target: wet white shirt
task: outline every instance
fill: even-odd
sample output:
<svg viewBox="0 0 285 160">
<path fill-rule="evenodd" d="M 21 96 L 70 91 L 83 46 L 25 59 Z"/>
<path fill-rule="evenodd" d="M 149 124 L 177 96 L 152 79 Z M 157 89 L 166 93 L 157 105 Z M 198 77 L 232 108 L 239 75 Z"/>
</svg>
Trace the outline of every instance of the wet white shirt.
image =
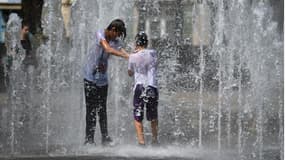
<svg viewBox="0 0 285 160">
<path fill-rule="evenodd" d="M 134 72 L 135 85 L 134 87 L 138 84 L 142 84 L 146 86 L 151 86 L 157 88 L 157 53 L 155 50 L 145 49 L 144 49 L 130 55 L 129 57 L 128 70 L 132 70 L 130 71 Z"/>
</svg>

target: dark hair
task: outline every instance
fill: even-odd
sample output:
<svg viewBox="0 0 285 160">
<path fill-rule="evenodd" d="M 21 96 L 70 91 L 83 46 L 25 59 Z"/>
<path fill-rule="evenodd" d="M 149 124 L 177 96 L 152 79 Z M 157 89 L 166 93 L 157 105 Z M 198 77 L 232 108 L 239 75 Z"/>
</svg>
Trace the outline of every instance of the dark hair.
<svg viewBox="0 0 285 160">
<path fill-rule="evenodd" d="M 30 28 L 30 24 L 26 21 L 23 20 L 22 23 L 22 28 L 24 28 L 26 26 Z"/>
<path fill-rule="evenodd" d="M 108 31 L 112 30 L 113 26 L 115 29 L 115 31 L 120 33 L 120 36 L 124 37 L 123 38 L 123 40 L 126 36 L 126 32 L 125 23 L 120 19 L 116 19 L 112 21 L 107 28 L 107 30 L 110 30 Z"/>
<path fill-rule="evenodd" d="M 140 46 L 147 47 L 148 43 L 148 41 L 147 34 L 145 32 L 141 31 L 136 35 L 135 39 L 137 47 L 138 46 Z"/>
</svg>

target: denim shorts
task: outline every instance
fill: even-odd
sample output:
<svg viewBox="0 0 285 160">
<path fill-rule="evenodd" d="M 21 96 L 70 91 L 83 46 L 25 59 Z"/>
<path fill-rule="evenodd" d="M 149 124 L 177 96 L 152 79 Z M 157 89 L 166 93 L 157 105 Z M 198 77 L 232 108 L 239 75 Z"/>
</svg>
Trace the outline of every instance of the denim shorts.
<svg viewBox="0 0 285 160">
<path fill-rule="evenodd" d="M 150 86 L 144 88 L 144 86 L 140 84 L 138 84 L 135 89 L 133 103 L 134 108 L 133 111 L 134 118 L 135 120 L 140 122 L 143 120 L 144 116 L 144 107 L 146 107 L 146 117 L 148 121 L 158 119 L 158 108 L 157 110 L 158 104 L 158 92 L 157 88 Z"/>
</svg>

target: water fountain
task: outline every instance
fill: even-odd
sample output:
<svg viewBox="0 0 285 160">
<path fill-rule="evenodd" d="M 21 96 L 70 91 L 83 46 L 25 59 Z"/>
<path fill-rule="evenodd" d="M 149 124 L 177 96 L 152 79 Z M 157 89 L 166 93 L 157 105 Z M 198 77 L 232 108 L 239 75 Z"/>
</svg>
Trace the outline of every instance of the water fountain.
<svg viewBox="0 0 285 160">
<path fill-rule="evenodd" d="M 175 6 L 162 8 L 164 1 L 153 1 L 113 0 L 103 1 L 86 0 L 84 1 L 73 1 L 71 17 L 70 39 L 65 39 L 63 20 L 61 16 L 59 1 L 45 1 L 43 8 L 42 21 L 43 33 L 46 37 L 37 51 L 39 67 L 29 72 L 21 70 L 21 63 L 23 55 L 21 47 L 14 56 L 13 66 L 9 74 L 11 83 L 9 93 L 10 99 L 5 111 L 1 116 L 1 128 L 0 149 L 0 159 L 21 158 L 26 157 L 38 159 L 48 156 L 65 159 L 80 156 L 82 160 L 94 157 L 101 159 L 110 159 L 115 157 L 119 159 L 215 159 L 265 160 L 274 159 L 283 159 L 283 102 L 283 31 L 278 30 L 278 24 L 274 19 L 272 1 L 246 0 L 236 1 L 232 0 L 200 1 L 185 0 L 172 2 Z M 113 18 L 122 18 L 126 23 L 128 30 L 126 45 L 128 49 L 132 48 L 134 35 L 137 31 L 137 25 L 142 29 L 146 30 L 152 39 L 151 46 L 159 51 L 159 78 L 160 90 L 159 113 L 159 137 L 162 147 L 158 148 L 137 148 L 131 110 L 132 84 L 132 79 L 126 75 L 127 62 L 117 57 L 111 57 L 109 64 L 110 79 L 108 103 L 109 131 L 118 146 L 110 148 L 83 146 L 85 119 L 85 106 L 81 73 L 83 61 L 88 50 L 92 44 L 93 34 L 97 29 L 106 27 Z M 17 34 L 21 20 L 14 16 L 9 19 L 14 25 L 10 26 L 11 40 L 12 52 L 17 48 L 15 44 L 19 44 Z M 162 21 L 165 13 L 174 14 L 174 24 Z M 180 10 L 188 5 L 191 9 L 191 14 L 181 14 Z M 167 32 L 159 28 L 154 29 L 152 24 L 159 24 L 168 28 Z M 146 140 L 150 138 L 149 134 L 150 129 L 145 121 L 146 131 Z M 191 27 L 190 40 L 183 37 Z M 96 138 L 99 142 L 100 133 L 97 128 Z M 192 18 L 190 22 L 185 19 Z M 187 24 L 192 26 L 183 27 Z M 140 21 L 144 18 L 145 22 Z"/>
</svg>

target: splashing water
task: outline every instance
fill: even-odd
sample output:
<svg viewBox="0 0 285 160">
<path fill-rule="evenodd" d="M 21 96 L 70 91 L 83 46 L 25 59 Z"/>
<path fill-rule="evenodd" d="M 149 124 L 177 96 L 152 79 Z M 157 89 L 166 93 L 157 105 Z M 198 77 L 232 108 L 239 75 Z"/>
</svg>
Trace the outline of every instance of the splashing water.
<svg viewBox="0 0 285 160">
<path fill-rule="evenodd" d="M 24 71 L 20 68 L 23 57 L 23 51 L 19 47 L 19 56 L 14 55 L 14 61 L 9 75 L 10 79 L 8 115 L 0 117 L 11 123 L 0 126 L 3 130 L 3 135 L 10 138 L 3 142 L 1 138 L 0 155 L 103 155 L 108 152 L 110 156 L 140 157 L 147 153 L 153 157 L 175 157 L 205 159 L 211 159 L 212 154 L 217 155 L 217 159 L 225 159 L 229 157 L 237 159 L 283 159 L 283 59 L 283 38 L 278 28 L 278 23 L 273 20 L 273 9 L 270 1 L 253 0 L 249 1 L 242 0 L 191 1 L 153 1 L 113 0 L 103 1 L 86 0 L 74 2 L 72 6 L 71 25 L 71 36 L 69 41 L 64 36 L 64 29 L 59 7 L 61 2 L 55 1 L 45 1 L 42 17 L 43 34 L 48 37 L 37 50 L 39 66 L 31 72 Z M 118 146 L 105 149 L 100 146 L 88 147 L 83 146 L 85 119 L 85 105 L 83 88 L 82 67 L 85 56 L 92 44 L 93 35 L 96 30 L 105 28 L 114 18 L 121 18 L 126 22 L 128 35 L 125 44 L 130 51 L 133 46 L 134 36 L 138 30 L 144 29 L 149 34 L 151 47 L 157 49 L 159 54 L 158 70 L 160 99 L 159 104 L 159 138 L 163 148 L 154 149 L 150 147 L 143 149 L 133 149 L 136 142 L 132 113 L 132 79 L 127 76 L 127 61 L 113 56 L 109 59 L 108 122 L 109 132 Z M 12 24 L 7 26 L 12 40 L 8 42 L 11 54 L 19 44 L 18 32 L 21 20 L 11 16 L 9 20 Z M 149 123 L 144 121 L 146 141 L 151 140 L 151 133 Z M 95 140 L 100 142 L 99 126 L 96 128 Z"/>
</svg>

